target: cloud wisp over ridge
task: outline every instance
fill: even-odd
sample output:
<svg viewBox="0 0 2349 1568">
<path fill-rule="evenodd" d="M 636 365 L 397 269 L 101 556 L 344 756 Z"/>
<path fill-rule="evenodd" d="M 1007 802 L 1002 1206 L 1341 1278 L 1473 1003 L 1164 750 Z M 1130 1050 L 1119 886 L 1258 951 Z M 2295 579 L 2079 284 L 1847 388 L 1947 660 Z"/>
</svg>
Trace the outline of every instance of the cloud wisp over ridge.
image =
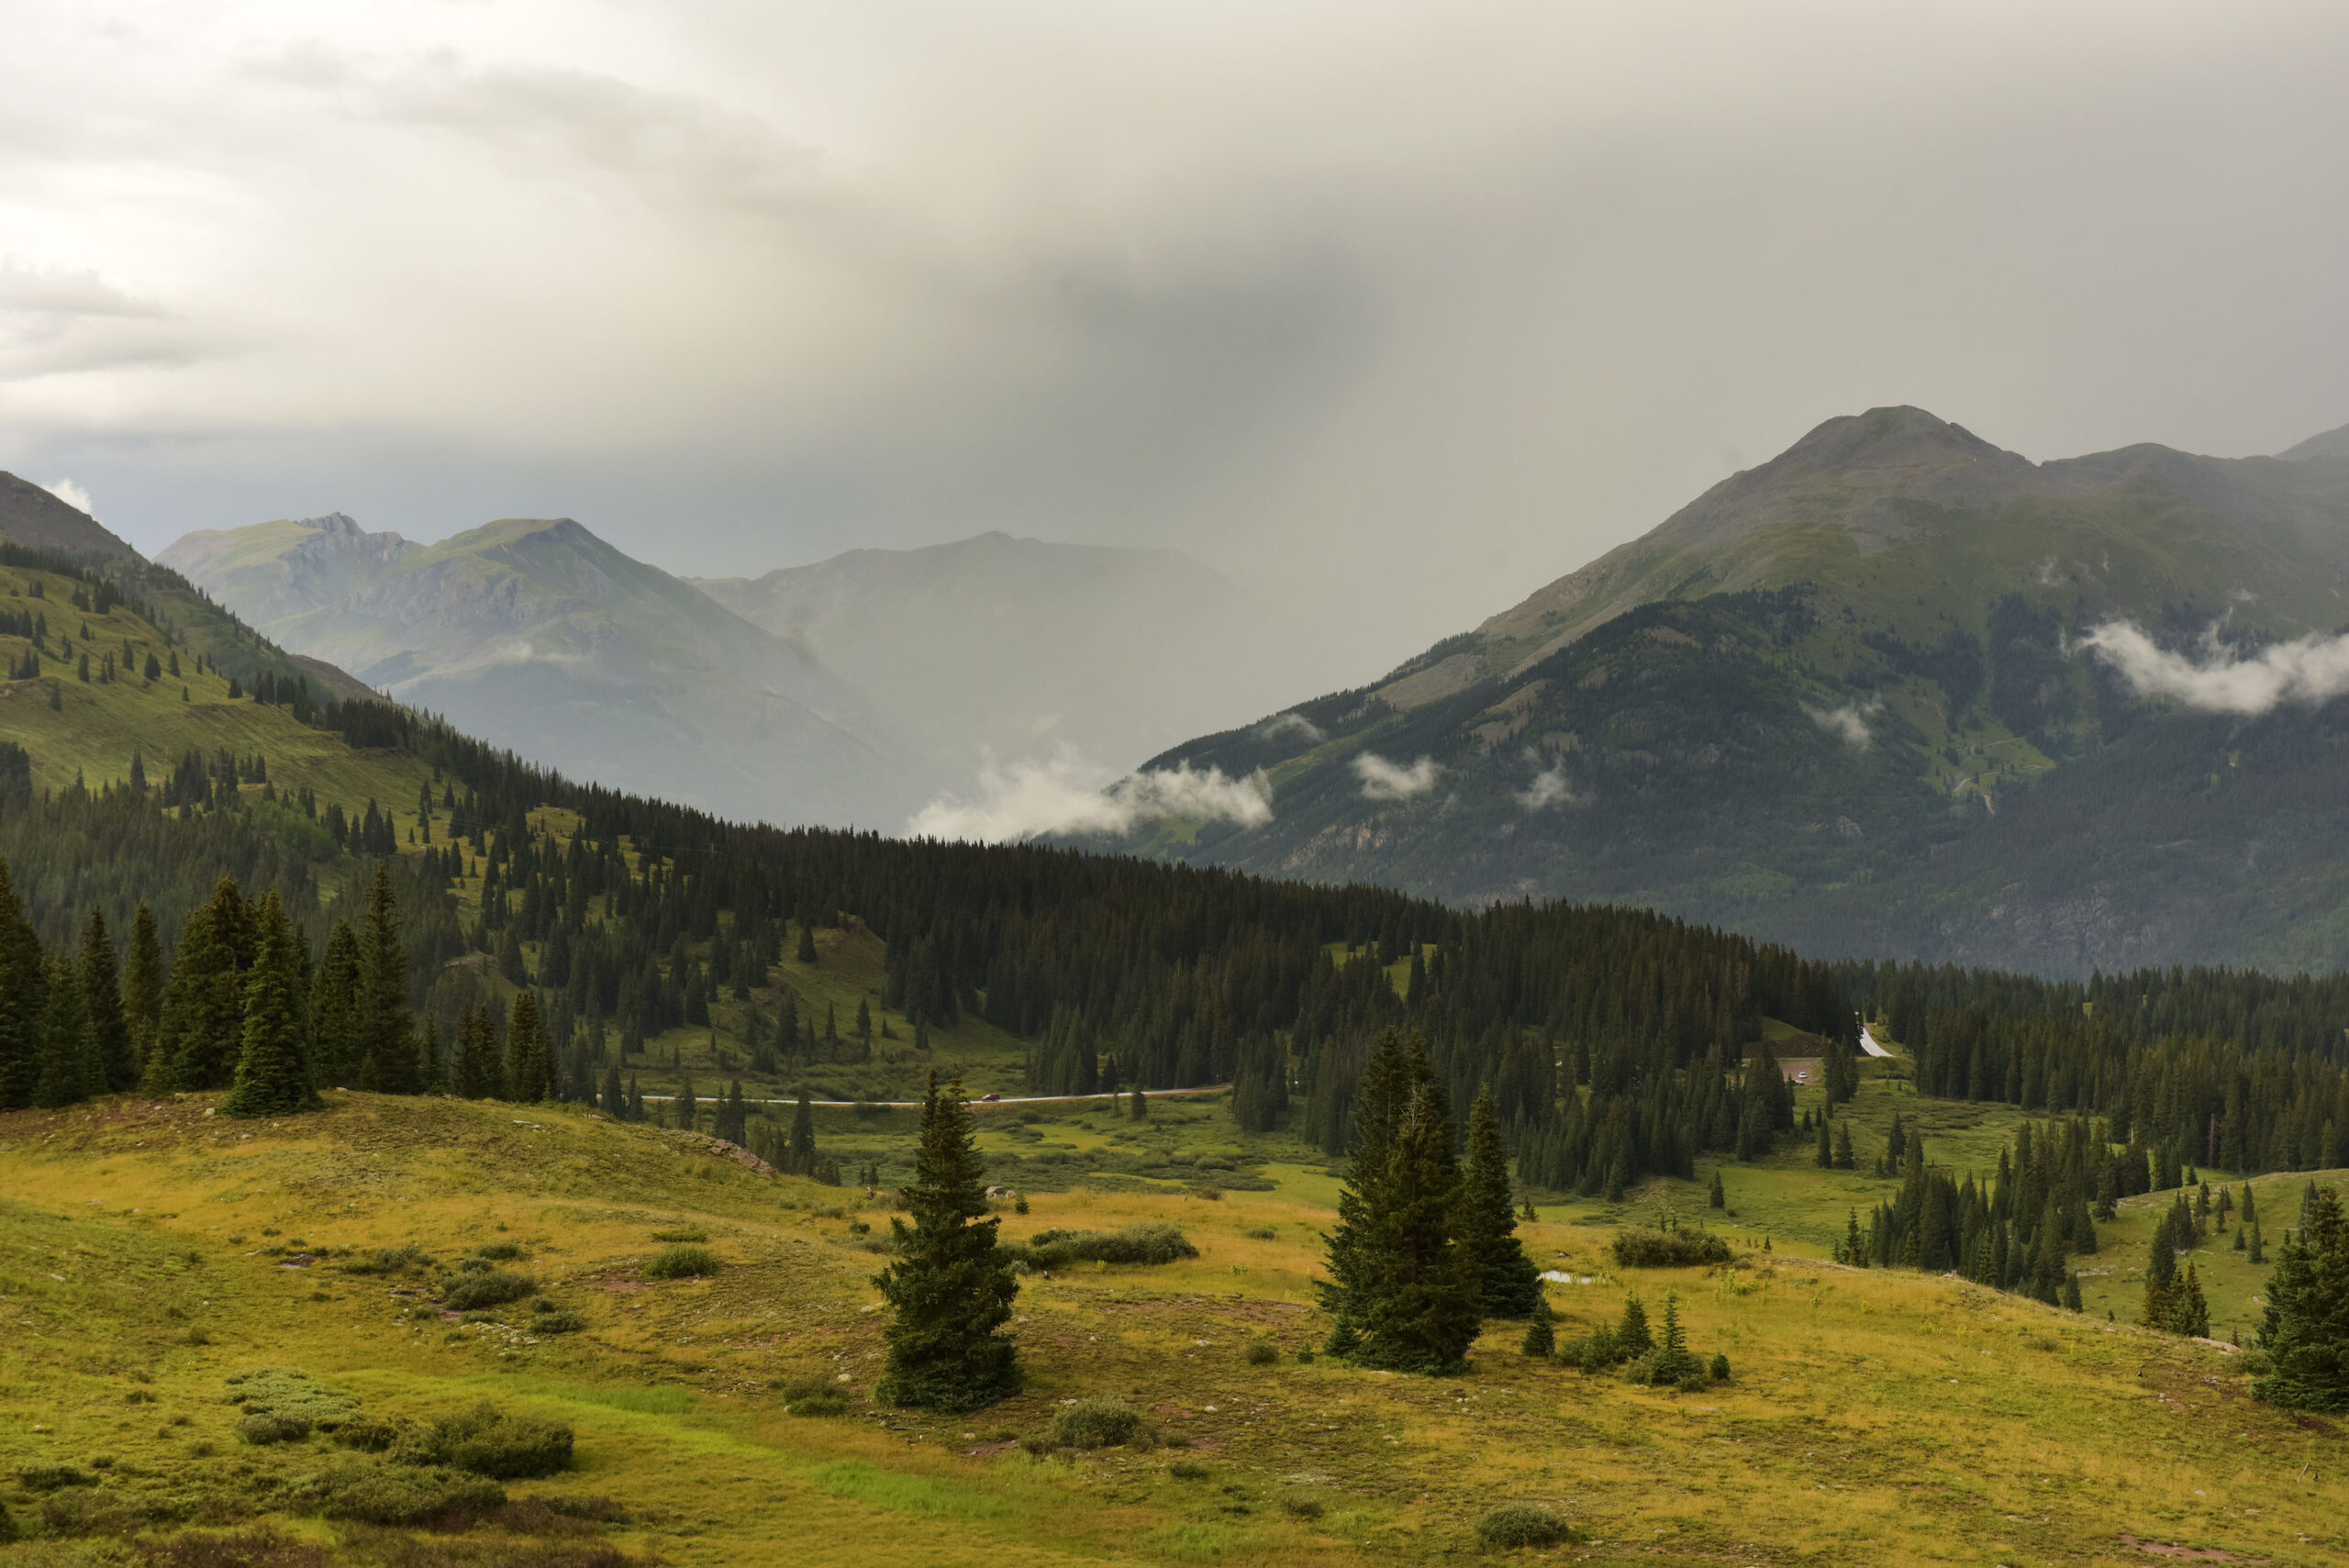
<svg viewBox="0 0 2349 1568">
<path fill-rule="evenodd" d="M 2117 621 L 2099 625 L 2078 643 L 2114 669 L 2141 695 L 2166 696 L 2200 710 L 2256 717 L 2288 702 L 2313 706 L 2349 694 L 2349 634 L 2307 637 L 2269 646 L 2249 657 L 2240 657 L 2208 636 L 2199 660 L 2163 648 L 2133 622 Z"/>
<path fill-rule="evenodd" d="M 1882 705 L 1873 699 L 1863 705 L 1848 704 L 1827 709 L 1815 708 L 1805 703 L 1802 710 L 1822 729 L 1837 735 L 1856 751 L 1867 751 L 1873 743 L 1873 735 L 1865 718 Z"/>
<path fill-rule="evenodd" d="M 1422 756 L 1408 765 L 1396 763 L 1374 752 L 1364 751 L 1353 758 L 1352 768 L 1362 784 L 1363 798 L 1382 801 L 1399 801 L 1427 794 L 1434 788 L 1442 770 L 1431 757 Z"/>
<path fill-rule="evenodd" d="M 973 802 L 941 795 L 907 821 L 908 836 L 979 842 L 1006 842 L 1047 836 L 1124 834 L 1143 821 L 1170 817 L 1205 817 L 1253 827 L 1272 820 L 1271 784 L 1261 772 L 1234 779 L 1215 767 L 1195 772 L 1188 764 L 1126 774 L 1104 786 L 1078 758 L 1067 754 L 1048 762 L 1022 761 L 1000 767 L 991 758 L 981 769 L 979 798 Z"/>
</svg>

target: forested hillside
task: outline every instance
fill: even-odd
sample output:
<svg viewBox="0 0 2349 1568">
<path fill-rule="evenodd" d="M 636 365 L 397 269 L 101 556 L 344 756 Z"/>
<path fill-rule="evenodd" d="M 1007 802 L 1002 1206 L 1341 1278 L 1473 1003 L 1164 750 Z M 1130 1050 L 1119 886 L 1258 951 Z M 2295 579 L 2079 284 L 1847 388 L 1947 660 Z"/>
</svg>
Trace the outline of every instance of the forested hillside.
<svg viewBox="0 0 2349 1568">
<path fill-rule="evenodd" d="M 2314 450 L 2297 459 L 2213 460 L 2150 446 L 2037 464 L 1914 407 L 1830 420 L 1778 458 L 1724 481 L 1655 529 L 1370 684 L 1168 751 L 1152 765 L 1264 773 L 1274 795 L 1270 821 L 1159 823 L 1124 841 L 1136 851 L 1329 881 L 1368 879 L 1467 904 L 1529 895 L 1634 902 L 1823 953 L 1903 956 L 2064 974 L 2198 961 L 2314 970 L 2349 965 L 2340 703 L 2322 684 L 2247 712 L 2199 713 L 2137 687 L 2087 642 L 2100 626 L 2129 623 L 2194 670 L 2338 630 L 2349 578 L 2349 461 Z"/>
<path fill-rule="evenodd" d="M 282 979 L 309 1082 L 604 1098 L 619 1071 L 685 1095 L 745 1076 L 772 1095 L 822 1083 L 910 1087 L 933 1065 L 996 1074 L 1005 1088 L 1076 1095 L 1231 1082 L 1242 1126 L 1292 1125 L 1331 1154 L 1349 1147 L 1352 1099 L 1371 1042 L 1389 1029 L 1425 1039 L 1433 1073 L 1461 1106 L 1486 1086 L 1528 1181 L 1587 1192 L 1691 1170 L 1700 1153 L 1756 1157 L 1798 1129 L 1777 1057 L 1818 1057 L 1832 1098 L 1849 1096 L 1855 1005 L 1884 1013 L 1934 1091 L 2100 1118 L 2145 1169 L 2241 1150 L 2243 1169 L 2302 1168 L 2330 1158 L 2345 1126 L 2332 993 L 2232 973 L 2143 986 L 2138 1007 L 1998 975 L 1832 970 L 1783 949 L 1635 909 L 1515 902 L 1468 912 L 1375 886 L 1328 887 L 1037 846 L 986 847 L 750 826 L 558 776 L 402 708 L 320 695 L 218 613 L 214 636 L 255 651 L 251 684 L 224 673 L 99 564 L 18 553 L 4 564 L 12 611 L 0 647 L 18 677 L 0 692 L 0 848 L 14 873 L 9 1095 L 227 1085 L 234 1077 L 266 931 L 283 917 Z M 39 1089 L 44 1063 L 79 1049 L 95 1064 Z M 127 1058 L 110 1024 L 109 992 L 122 995 Z"/>
</svg>

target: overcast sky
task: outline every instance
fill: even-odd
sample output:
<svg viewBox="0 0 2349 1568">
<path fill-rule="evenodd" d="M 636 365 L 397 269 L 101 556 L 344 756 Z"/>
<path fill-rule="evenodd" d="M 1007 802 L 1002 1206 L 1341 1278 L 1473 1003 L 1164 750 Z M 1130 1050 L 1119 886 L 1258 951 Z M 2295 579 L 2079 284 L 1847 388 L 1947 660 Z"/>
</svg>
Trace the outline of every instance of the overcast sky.
<svg viewBox="0 0 2349 1568">
<path fill-rule="evenodd" d="M 85 489 L 104 520 L 150 550 L 187 529 L 335 510 L 428 539 L 499 515 L 573 515 L 630 551 L 682 572 L 753 573 L 863 544 L 916 545 L 998 528 L 1051 539 L 1176 545 L 1261 588 L 1375 664 L 1476 622 L 1840 412 L 1915 402 L 2037 459 L 2152 439 L 2223 455 L 2268 451 L 2349 418 L 2349 7 L 2341 5 L 1760 3 L 1297 4 L 705 3 L 104 6 L 0 0 L 15 69 L 0 106 L 0 468 Z"/>
</svg>

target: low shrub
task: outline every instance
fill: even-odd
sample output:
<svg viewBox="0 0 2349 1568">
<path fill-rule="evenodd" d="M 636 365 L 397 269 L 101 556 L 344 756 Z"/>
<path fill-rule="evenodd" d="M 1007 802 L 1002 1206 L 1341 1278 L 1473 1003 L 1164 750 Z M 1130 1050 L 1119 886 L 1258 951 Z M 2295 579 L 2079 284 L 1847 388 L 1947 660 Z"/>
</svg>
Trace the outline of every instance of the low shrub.
<svg viewBox="0 0 2349 1568">
<path fill-rule="evenodd" d="M 373 1462 L 349 1462 L 315 1475 L 289 1501 L 328 1518 L 386 1526 L 419 1526 L 457 1510 L 481 1514 L 502 1506 L 506 1500 L 505 1490 L 493 1480 L 439 1468 Z"/>
<path fill-rule="evenodd" d="M 1026 1242 L 1008 1245 L 1014 1259 L 1038 1268 L 1063 1267 L 1076 1262 L 1130 1264 L 1160 1265 L 1200 1256 L 1197 1249 L 1176 1226 L 1163 1223 L 1129 1226 L 1114 1233 L 1052 1229 L 1038 1232 Z"/>
<path fill-rule="evenodd" d="M 527 1325 L 531 1332 L 542 1335 L 558 1335 L 580 1331 L 586 1327 L 586 1320 L 575 1311 L 565 1309 L 554 1309 L 534 1315 Z"/>
<path fill-rule="evenodd" d="M 451 1309 L 462 1312 L 486 1308 L 516 1301 L 537 1292 L 538 1284 L 531 1276 L 515 1272 L 485 1266 L 478 1270 L 462 1273 L 448 1289 L 444 1303 Z"/>
<path fill-rule="evenodd" d="M 719 1271 L 719 1261 L 707 1247 L 686 1244 L 668 1246 L 643 1267 L 644 1277 L 651 1279 L 675 1279 L 707 1276 Z"/>
<path fill-rule="evenodd" d="M 474 1257 L 491 1261 L 514 1261 L 523 1257 L 523 1250 L 518 1244 L 509 1240 L 497 1240 L 484 1243 L 475 1248 L 473 1253 Z"/>
<path fill-rule="evenodd" d="M 380 1419 L 364 1418 L 345 1423 L 330 1434 L 337 1446 L 362 1452 L 382 1453 L 389 1451 L 413 1430 L 412 1423 Z"/>
<path fill-rule="evenodd" d="M 261 1446 L 306 1440 L 312 1431 L 312 1423 L 299 1416 L 263 1412 L 245 1414 L 236 1424 L 235 1429 L 239 1438 L 248 1445 Z"/>
<path fill-rule="evenodd" d="M 56 1537 L 131 1536 L 151 1522 L 148 1509 L 137 1499 L 117 1492 L 72 1489 L 50 1494 L 43 1498 L 39 1511 L 45 1532 Z"/>
<path fill-rule="evenodd" d="M 46 1493 L 68 1487 L 98 1485 L 98 1477 L 73 1465 L 30 1465 L 17 1472 L 17 1482 L 27 1492 Z"/>
<path fill-rule="evenodd" d="M 778 1389 L 785 1400 L 787 1413 L 796 1417 L 832 1417 L 847 1414 L 852 1407 L 845 1385 L 822 1373 L 806 1373 L 785 1380 Z"/>
<path fill-rule="evenodd" d="M 1731 1363 L 1725 1354 L 1717 1352 L 1711 1358 L 1709 1370 L 1709 1379 L 1715 1383 L 1730 1382 L 1731 1376 Z"/>
<path fill-rule="evenodd" d="M 273 1416 L 287 1422 L 302 1422 L 297 1437 L 307 1437 L 313 1426 L 327 1433 L 360 1417 L 360 1401 L 292 1366 L 255 1366 L 228 1376 L 228 1404 L 244 1405 L 244 1416 Z M 243 1441 L 295 1441 L 291 1437 L 247 1439 Z"/>
<path fill-rule="evenodd" d="M 142 1541 L 136 1544 L 144 1562 L 154 1568 L 325 1568 L 329 1560 L 322 1548 L 264 1525 L 230 1534 L 188 1531 L 160 1541 Z"/>
<path fill-rule="evenodd" d="M 1277 1364 L 1281 1358 L 1281 1353 L 1277 1346 L 1269 1340 L 1260 1339 L 1250 1341 L 1244 1352 L 1247 1363 L 1252 1366 L 1268 1366 Z"/>
<path fill-rule="evenodd" d="M 1554 1546 L 1572 1539 L 1567 1523 L 1547 1507 L 1527 1504 L 1507 1504 L 1491 1509 L 1479 1519 L 1475 1528 L 1479 1540 L 1486 1547 L 1499 1550 Z"/>
<path fill-rule="evenodd" d="M 1670 1230 L 1632 1229 L 1618 1231 L 1611 1247 L 1616 1263 L 1625 1267 L 1677 1267 L 1729 1263 L 1732 1255 L 1728 1244 L 1716 1235 L 1703 1229 L 1686 1229 Z"/>
<path fill-rule="evenodd" d="M 651 1234 L 654 1240 L 665 1243 L 706 1243 L 709 1239 L 707 1231 L 699 1227 L 683 1227 L 675 1229 L 656 1231 Z"/>
<path fill-rule="evenodd" d="M 1298 1349 L 1295 1353 L 1295 1358 L 1299 1364 L 1310 1364 L 1316 1360 L 1316 1352 L 1309 1347 Z"/>
<path fill-rule="evenodd" d="M 1176 1480 L 1194 1481 L 1206 1479 L 1210 1474 L 1206 1467 L 1193 1461 L 1180 1460 L 1168 1466 L 1168 1474 Z"/>
<path fill-rule="evenodd" d="M 360 1275 L 383 1275 L 429 1267 L 432 1260 L 419 1248 L 410 1245 L 395 1248 L 376 1249 L 360 1257 L 349 1258 L 337 1266 L 344 1273 Z"/>
<path fill-rule="evenodd" d="M 1248 1229 L 1243 1233 L 1247 1238 L 1264 1240 L 1275 1240 L 1279 1238 L 1277 1231 L 1270 1226 L 1260 1226 Z"/>
<path fill-rule="evenodd" d="M 1063 1407 L 1054 1418 L 1050 1433 L 1056 1445 L 1083 1449 L 1117 1446 L 1131 1440 L 1141 1428 L 1141 1414 L 1116 1398 L 1087 1397 Z"/>
<path fill-rule="evenodd" d="M 1280 1506 L 1289 1517 L 1310 1521 L 1322 1518 L 1326 1512 L 1326 1507 L 1319 1499 L 1309 1496 L 1288 1496 L 1281 1499 Z"/>
<path fill-rule="evenodd" d="M 437 1421 L 423 1434 L 419 1451 L 429 1462 L 498 1480 L 542 1477 L 570 1467 L 574 1441 L 573 1430 L 567 1425 L 509 1415 L 484 1402 L 472 1410 Z"/>
</svg>

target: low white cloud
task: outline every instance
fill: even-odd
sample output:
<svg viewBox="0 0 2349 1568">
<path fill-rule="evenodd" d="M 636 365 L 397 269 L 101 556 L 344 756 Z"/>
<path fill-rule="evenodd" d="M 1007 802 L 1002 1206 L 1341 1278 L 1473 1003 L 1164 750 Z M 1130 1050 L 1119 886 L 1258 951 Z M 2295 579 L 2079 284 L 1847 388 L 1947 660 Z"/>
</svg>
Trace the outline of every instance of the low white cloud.
<svg viewBox="0 0 2349 1568">
<path fill-rule="evenodd" d="M 69 478 L 62 478 L 41 487 L 64 503 L 94 517 L 95 513 L 90 494 L 84 487 Z"/>
<path fill-rule="evenodd" d="M 1309 741 L 1318 743 L 1325 739 L 1325 731 L 1300 714 L 1291 711 L 1276 715 L 1260 727 L 1256 732 L 1259 739 L 1273 740 L 1292 733 L 1302 736 Z"/>
<path fill-rule="evenodd" d="M 1855 750 L 1865 751 L 1872 745 L 1873 736 L 1865 719 L 1881 706 L 1873 699 L 1863 705 L 1844 705 L 1830 709 L 1819 709 L 1803 704 L 1803 711 L 1821 728 L 1836 734 Z"/>
<path fill-rule="evenodd" d="M 2241 658 L 2208 636 L 2199 659 L 2163 649 L 2135 624 L 2124 621 L 2101 624 L 2078 643 L 2111 666 L 2141 695 L 2166 696 L 2202 710 L 2253 716 L 2264 714 L 2288 701 L 2313 706 L 2349 694 L 2349 634 L 2309 637 L 2269 646 L 2250 658 Z"/>
<path fill-rule="evenodd" d="M 1431 757 L 1423 756 L 1407 766 L 1394 762 L 1366 751 L 1353 757 L 1352 768 L 1362 783 L 1362 796 L 1373 800 L 1403 800 L 1432 791 L 1442 770 Z"/>
<path fill-rule="evenodd" d="M 1092 782 L 1095 775 L 1076 758 L 1065 755 L 1052 762 L 1023 761 L 1000 768 L 990 760 L 981 770 L 981 798 L 968 802 L 943 795 L 908 820 L 909 836 L 983 842 L 1001 842 L 1052 835 L 1122 834 L 1144 820 L 1170 817 L 1223 819 L 1254 827 L 1272 820 L 1271 785 L 1262 772 L 1240 778 L 1228 777 L 1219 767 L 1195 773 L 1189 766 L 1130 773 L 1102 787 Z"/>
<path fill-rule="evenodd" d="M 1520 806 L 1531 813 L 1554 806 L 1573 806 L 1581 804 L 1584 797 L 1575 789 L 1563 762 L 1558 762 L 1540 772 L 1526 789 L 1514 796 Z"/>
</svg>

